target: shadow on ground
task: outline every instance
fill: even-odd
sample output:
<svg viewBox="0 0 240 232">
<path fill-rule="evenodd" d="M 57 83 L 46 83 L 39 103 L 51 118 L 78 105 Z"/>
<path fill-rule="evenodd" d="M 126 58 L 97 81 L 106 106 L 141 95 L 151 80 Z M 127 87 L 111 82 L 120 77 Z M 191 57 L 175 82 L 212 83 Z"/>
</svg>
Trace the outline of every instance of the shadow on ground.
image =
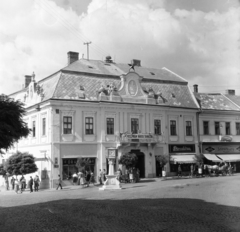
<svg viewBox="0 0 240 232">
<path fill-rule="evenodd" d="M 98 200 L 76 199 L 67 199 L 37 204 L 14 207 L 0 207 L 0 227 L 2 232 L 13 231 L 35 232 L 52 231 L 62 232 L 81 231 L 123 232 L 134 231 L 140 232 L 144 231 L 155 232 L 165 231 L 178 232 L 184 231 L 199 232 L 217 232 L 240 231 L 240 208 L 237 207 L 225 206 L 194 199 L 168 198 L 170 199 L 149 199 L 115 200 Z"/>
</svg>

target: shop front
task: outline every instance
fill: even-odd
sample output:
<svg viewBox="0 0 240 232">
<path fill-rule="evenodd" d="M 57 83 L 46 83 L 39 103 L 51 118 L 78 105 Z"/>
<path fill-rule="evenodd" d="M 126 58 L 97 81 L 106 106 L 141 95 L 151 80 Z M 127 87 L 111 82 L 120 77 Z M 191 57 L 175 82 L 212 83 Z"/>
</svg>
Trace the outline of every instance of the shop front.
<svg viewBox="0 0 240 232">
<path fill-rule="evenodd" d="M 77 158 L 63 158 L 62 161 L 63 168 L 62 166 L 63 174 L 63 180 L 71 179 L 73 174 L 76 173 L 78 173 L 78 169 L 76 165 L 77 163 Z M 87 164 L 86 170 L 90 170 L 90 171 L 94 172 L 95 168 L 96 158 L 82 158 L 88 165 Z"/>
<path fill-rule="evenodd" d="M 169 146 L 170 165 L 170 172 L 175 173 L 177 173 L 178 167 L 178 165 L 181 165 L 181 167 L 183 174 L 186 173 L 188 174 L 190 171 L 190 165 L 196 163 L 195 157 L 196 153 L 195 144 L 172 144 L 170 145 Z"/>
<path fill-rule="evenodd" d="M 238 142 L 215 142 L 209 143 L 206 142 L 202 143 L 202 152 L 205 157 L 208 161 L 210 160 L 213 162 L 220 162 L 218 163 L 225 162 L 230 163 L 233 168 L 234 173 L 235 172 L 240 172 L 240 143 Z"/>
</svg>

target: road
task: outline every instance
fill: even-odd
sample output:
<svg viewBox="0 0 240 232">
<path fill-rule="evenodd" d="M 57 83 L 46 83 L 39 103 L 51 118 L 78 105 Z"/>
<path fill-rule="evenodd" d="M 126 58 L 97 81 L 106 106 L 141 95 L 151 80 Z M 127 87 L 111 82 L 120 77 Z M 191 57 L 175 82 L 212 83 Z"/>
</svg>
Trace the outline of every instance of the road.
<svg viewBox="0 0 240 232">
<path fill-rule="evenodd" d="M 156 232 L 165 231 L 178 232 L 185 231 L 198 232 L 240 231 L 240 187 L 239 183 L 240 179 L 240 175 L 228 177 L 216 177 L 185 179 L 170 179 L 163 181 L 160 179 L 143 179 L 139 183 L 122 185 L 123 189 L 114 191 L 98 191 L 99 186 L 91 186 L 87 188 L 83 188 L 79 186 L 66 187 L 62 190 L 46 190 L 32 193 L 26 192 L 21 194 L 17 194 L 12 191 L 0 191 L 0 231 L 3 232 L 21 231 L 26 232 L 42 232 L 63 231 L 114 232 L 143 231 Z"/>
</svg>

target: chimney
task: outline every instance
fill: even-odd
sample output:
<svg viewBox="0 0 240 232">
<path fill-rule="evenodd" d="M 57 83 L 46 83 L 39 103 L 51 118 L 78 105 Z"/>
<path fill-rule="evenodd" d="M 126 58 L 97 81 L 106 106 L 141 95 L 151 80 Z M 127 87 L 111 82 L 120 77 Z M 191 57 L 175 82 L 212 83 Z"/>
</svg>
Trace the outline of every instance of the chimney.
<svg viewBox="0 0 240 232">
<path fill-rule="evenodd" d="M 134 59 L 133 58 L 132 63 L 134 66 L 139 66 L 140 68 L 141 64 L 141 60 Z"/>
<path fill-rule="evenodd" d="M 25 75 L 25 84 L 24 88 L 27 88 L 29 85 L 32 79 L 32 76 L 30 75 Z"/>
<path fill-rule="evenodd" d="M 193 84 L 194 92 L 194 93 L 198 93 L 198 85 L 196 83 L 194 86 Z"/>
<path fill-rule="evenodd" d="M 226 95 L 235 95 L 235 90 L 229 89 L 227 90 L 226 91 Z"/>
<path fill-rule="evenodd" d="M 66 54 L 68 54 L 68 65 L 69 65 L 74 62 L 78 60 L 79 58 L 79 53 L 70 51 Z"/>
<path fill-rule="evenodd" d="M 105 62 L 108 63 L 113 63 L 111 56 L 106 56 Z"/>
</svg>

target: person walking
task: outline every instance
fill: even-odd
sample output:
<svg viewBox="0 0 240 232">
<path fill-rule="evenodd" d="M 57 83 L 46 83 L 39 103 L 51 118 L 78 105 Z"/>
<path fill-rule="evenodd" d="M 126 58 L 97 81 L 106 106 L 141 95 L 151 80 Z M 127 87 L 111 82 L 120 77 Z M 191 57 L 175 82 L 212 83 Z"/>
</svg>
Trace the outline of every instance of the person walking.
<svg viewBox="0 0 240 232">
<path fill-rule="evenodd" d="M 15 179 L 12 175 L 12 177 L 10 181 L 12 188 L 12 190 L 14 190 L 15 184 Z"/>
<path fill-rule="evenodd" d="M 76 173 L 77 172 L 75 172 L 72 177 L 73 177 L 73 185 L 77 184 L 78 176 Z"/>
<path fill-rule="evenodd" d="M 195 165 L 191 164 L 190 169 L 190 177 L 193 178 L 194 170 L 194 166 Z"/>
<path fill-rule="evenodd" d="M 5 186 L 6 190 L 9 190 L 9 185 L 8 172 L 5 176 Z"/>
<path fill-rule="evenodd" d="M 20 184 L 17 178 L 16 177 L 14 185 L 15 189 L 15 191 L 18 195 L 19 188 L 19 184 Z"/>
<path fill-rule="evenodd" d="M 99 177 L 99 181 L 100 185 L 103 185 L 103 181 L 104 183 L 103 178 L 103 173 L 100 168 L 99 172 L 100 170 Z"/>
<path fill-rule="evenodd" d="M 58 175 L 58 180 L 57 185 L 58 183 L 56 190 L 58 190 L 59 186 L 62 190 L 62 180 L 60 175 Z"/>
<path fill-rule="evenodd" d="M 20 178 L 21 188 L 21 193 L 25 190 L 26 186 L 26 180 L 24 176 L 22 174 L 21 180 Z"/>
<path fill-rule="evenodd" d="M 182 177 L 182 171 L 180 163 L 178 166 L 178 179 L 181 175 Z"/>
<path fill-rule="evenodd" d="M 37 174 L 34 179 L 34 190 L 36 193 L 39 189 L 40 180 Z"/>
<path fill-rule="evenodd" d="M 89 186 L 92 182 L 93 185 L 95 185 L 94 174 L 91 170 L 90 177 Z"/>
<path fill-rule="evenodd" d="M 30 178 L 30 179 L 28 183 L 29 184 L 30 192 L 31 194 L 33 191 L 33 180 L 31 175 Z"/>
<path fill-rule="evenodd" d="M 103 169 L 103 177 L 104 183 L 106 180 L 106 171 L 107 170 Z"/>
<path fill-rule="evenodd" d="M 91 176 L 90 171 L 86 171 L 86 186 L 89 187 L 90 180 Z"/>
</svg>

